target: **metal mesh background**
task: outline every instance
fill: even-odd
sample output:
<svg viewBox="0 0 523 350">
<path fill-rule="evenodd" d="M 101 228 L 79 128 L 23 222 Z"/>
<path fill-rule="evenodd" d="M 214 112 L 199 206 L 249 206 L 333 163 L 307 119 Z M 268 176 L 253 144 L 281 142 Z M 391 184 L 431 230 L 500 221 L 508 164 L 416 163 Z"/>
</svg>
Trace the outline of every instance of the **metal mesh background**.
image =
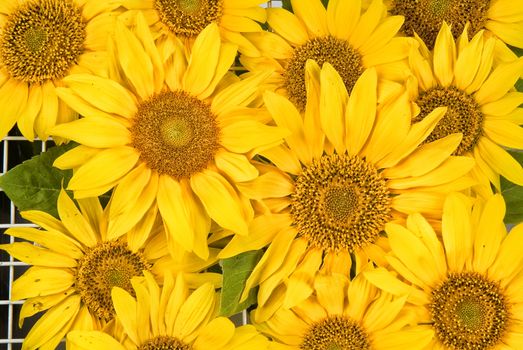
<svg viewBox="0 0 523 350">
<path fill-rule="evenodd" d="M 27 269 L 27 265 L 12 258 L 5 251 L 0 251 L 0 350 L 20 350 L 24 336 L 28 333 L 31 327 L 40 315 L 26 319 L 22 328 L 18 327 L 18 318 L 23 301 L 10 301 L 11 288 L 14 281 Z M 44 151 L 53 145 L 52 141 L 40 141 L 28 142 L 16 131 L 12 131 L 9 135 L 0 141 L 1 175 L 26 160 Z M 21 218 L 14 205 L 0 187 L 0 244 L 14 243 L 15 238 L 3 234 L 9 227 L 34 226 Z M 248 321 L 247 312 L 232 317 L 236 324 L 246 324 Z M 271 7 L 282 7 L 282 1 L 269 0 L 264 6 Z"/>
</svg>

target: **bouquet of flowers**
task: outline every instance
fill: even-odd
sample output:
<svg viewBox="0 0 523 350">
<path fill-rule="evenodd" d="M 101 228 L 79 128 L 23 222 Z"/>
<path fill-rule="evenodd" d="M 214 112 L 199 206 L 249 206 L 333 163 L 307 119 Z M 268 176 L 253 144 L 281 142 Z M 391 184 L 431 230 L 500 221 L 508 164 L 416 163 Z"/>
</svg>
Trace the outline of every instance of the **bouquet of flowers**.
<svg viewBox="0 0 523 350">
<path fill-rule="evenodd" d="M 67 349 L 207 350 L 275 350 L 523 349 L 523 216 L 521 210 L 523 175 L 523 91 L 517 82 L 523 74 L 523 2 L 519 0 L 285 0 L 280 8 L 260 0 L 1 0 L 0 5 L 0 138 L 15 126 L 28 141 L 52 139 L 57 146 L 3 174 L 0 185 L 33 227 L 14 227 L 4 232 L 17 240 L 0 248 L 31 267 L 12 285 L 12 300 L 24 300 L 19 321 L 40 314 L 24 341 L 22 350 L 55 349 L 65 338 Z M 229 318 L 247 309 L 249 323 L 237 327 Z"/>
</svg>

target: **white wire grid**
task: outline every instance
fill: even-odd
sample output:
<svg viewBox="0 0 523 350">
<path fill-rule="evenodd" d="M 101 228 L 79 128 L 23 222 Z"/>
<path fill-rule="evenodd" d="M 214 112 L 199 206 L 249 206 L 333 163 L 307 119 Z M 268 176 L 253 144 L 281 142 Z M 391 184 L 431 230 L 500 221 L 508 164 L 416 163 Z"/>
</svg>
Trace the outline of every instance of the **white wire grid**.
<svg viewBox="0 0 523 350">
<path fill-rule="evenodd" d="M 25 320 L 22 328 L 18 328 L 18 318 L 23 301 L 11 301 L 11 291 L 13 283 L 28 268 L 26 264 L 15 260 L 4 251 L 0 251 L 0 350 L 19 350 L 25 336 L 40 315 Z M 20 163 L 47 149 L 49 142 L 37 140 L 31 143 L 21 136 L 6 136 L 0 143 L 1 170 L 0 176 Z M 19 240 L 4 234 L 5 230 L 14 227 L 35 227 L 21 218 L 15 206 L 8 198 L 0 187 L 0 244 L 12 243 Z M 248 324 L 248 316 L 245 311 L 231 318 L 238 324 Z M 282 0 L 268 0 L 264 7 L 282 7 Z"/>
</svg>

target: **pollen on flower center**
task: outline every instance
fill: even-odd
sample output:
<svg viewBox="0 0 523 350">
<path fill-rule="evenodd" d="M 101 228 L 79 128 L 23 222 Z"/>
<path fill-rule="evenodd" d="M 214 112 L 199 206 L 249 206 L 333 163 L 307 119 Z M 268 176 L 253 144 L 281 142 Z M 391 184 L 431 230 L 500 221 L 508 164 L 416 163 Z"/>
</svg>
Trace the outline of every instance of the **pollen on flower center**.
<svg viewBox="0 0 523 350">
<path fill-rule="evenodd" d="M 361 56 L 347 41 L 330 36 L 313 38 L 294 50 L 293 56 L 288 60 L 284 75 L 284 84 L 290 100 L 302 111 L 305 109 L 306 103 L 305 70 L 306 60 L 311 59 L 316 61 L 320 67 L 326 62 L 330 63 L 340 75 L 349 93 L 364 70 Z"/>
<path fill-rule="evenodd" d="M 154 5 L 161 21 L 173 34 L 182 36 L 191 37 L 196 36 L 209 24 L 220 19 L 223 13 L 223 0 L 155 0 Z"/>
<path fill-rule="evenodd" d="M 152 169 L 162 174 L 166 174 L 178 180 L 188 178 L 192 175 L 205 169 L 213 159 L 219 145 L 219 128 L 215 116 L 206 103 L 187 93 L 186 91 L 166 91 L 155 95 L 140 104 L 131 129 L 132 144 L 140 153 L 141 159 Z"/>
<path fill-rule="evenodd" d="M 300 344 L 300 350 L 366 350 L 371 349 L 371 345 L 367 335 L 363 329 L 354 321 L 346 317 L 340 316 L 331 316 L 316 323 L 311 326 Z"/>
<path fill-rule="evenodd" d="M 51 79 L 59 79 L 66 75 L 71 66 L 77 63 L 79 57 L 82 53 L 86 35 L 85 26 L 79 9 L 71 0 L 32 0 L 22 4 L 8 16 L 0 37 L 0 57 L 8 72 L 13 78 L 30 83 L 39 83 Z"/>
<path fill-rule="evenodd" d="M 191 346 L 174 337 L 164 336 L 157 336 L 157 337 L 150 339 L 146 341 L 137 348 L 137 350 L 191 350 Z"/>
<path fill-rule="evenodd" d="M 291 198 L 291 215 L 300 235 L 306 238 L 310 245 L 329 251 L 354 251 L 358 248 L 374 242 L 390 217 L 390 205 L 391 197 L 385 182 L 374 166 L 357 156 L 340 155 L 335 154 L 323 156 L 304 169 L 295 182 L 295 188 Z"/>
<path fill-rule="evenodd" d="M 393 0 L 390 12 L 394 15 L 401 15 L 405 17 L 404 30 L 407 35 L 411 36 L 416 32 L 430 49 L 432 49 L 440 28 L 443 21 L 447 22 L 451 28 L 452 34 L 456 38 L 461 34 L 464 29 L 467 22 L 469 22 L 469 36 L 471 37 L 484 27 L 487 17 L 487 12 L 490 6 L 490 0 L 422 0 L 418 1 L 406 0 Z"/>
<path fill-rule="evenodd" d="M 114 316 L 114 310 L 111 298 L 111 289 L 114 287 L 119 287 L 124 289 L 130 293 L 134 293 L 131 283 L 131 278 L 137 276 L 141 276 L 144 270 L 150 270 L 150 265 L 140 252 L 133 252 L 128 249 L 125 242 L 108 241 L 100 243 L 94 247 L 89 249 L 79 262 L 77 272 L 75 278 L 75 286 L 83 301 L 87 306 L 90 312 L 97 316 L 100 320 L 110 321 Z"/>
<path fill-rule="evenodd" d="M 432 301 L 429 307 L 433 318 L 433 326 L 439 340 L 447 347 L 452 349 L 475 350 L 489 349 L 499 343 L 505 332 L 509 318 L 509 312 L 504 294 L 498 284 L 491 281 L 481 274 L 473 272 L 452 273 L 442 284 L 432 291 Z"/>
<path fill-rule="evenodd" d="M 436 87 L 420 93 L 416 102 L 420 108 L 420 114 L 413 119 L 413 122 L 418 122 L 438 107 L 444 106 L 448 107 L 446 114 L 439 122 L 435 128 L 424 142 L 429 142 L 437 140 L 447 136 L 453 133 L 462 133 L 463 137 L 461 143 L 455 151 L 453 155 L 462 155 L 472 150 L 482 134 L 483 116 L 479 104 L 475 101 L 473 97 L 455 87 L 451 86 L 449 87 Z"/>
</svg>

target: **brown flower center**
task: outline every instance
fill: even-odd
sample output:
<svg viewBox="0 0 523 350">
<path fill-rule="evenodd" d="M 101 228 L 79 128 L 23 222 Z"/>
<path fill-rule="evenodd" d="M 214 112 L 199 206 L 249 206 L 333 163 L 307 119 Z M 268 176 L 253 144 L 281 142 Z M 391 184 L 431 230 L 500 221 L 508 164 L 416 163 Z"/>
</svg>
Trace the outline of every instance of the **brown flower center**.
<svg viewBox="0 0 523 350">
<path fill-rule="evenodd" d="M 479 104 L 475 101 L 473 97 L 452 86 L 449 87 L 436 87 L 420 93 L 416 102 L 420 108 L 420 112 L 418 116 L 414 118 L 413 122 L 417 122 L 421 120 L 436 108 L 444 106 L 448 108 L 446 114 L 439 122 L 433 131 L 424 142 L 429 142 L 437 140 L 447 136 L 453 133 L 463 133 L 462 141 L 454 153 L 454 155 L 463 155 L 473 149 L 482 133 L 483 117 Z"/>
<path fill-rule="evenodd" d="M 296 179 L 294 192 L 292 196 L 291 213 L 300 235 L 306 237 L 311 245 L 330 251 L 354 251 L 358 248 L 374 242 L 382 230 L 384 225 L 390 218 L 390 194 L 383 179 L 374 166 L 357 156 L 339 155 L 335 154 L 323 156 L 304 169 L 302 173 Z"/>
<path fill-rule="evenodd" d="M 8 16 L 0 37 L 0 57 L 8 72 L 14 78 L 29 83 L 40 83 L 50 79 L 59 79 L 66 75 L 69 70 L 73 65 L 78 63 L 78 58 L 82 53 L 86 35 L 85 28 L 80 9 L 70 0 L 31 0 L 23 3 L 12 13 Z"/>
<path fill-rule="evenodd" d="M 183 91 L 166 91 L 155 95 L 140 104 L 133 124 L 130 129 L 132 136 L 132 144 L 140 153 L 141 159 L 151 168 L 162 174 L 167 174 L 178 180 L 188 178 L 192 175 L 205 169 L 213 159 L 219 145 L 219 129 L 215 116 L 211 111 L 209 106 L 204 102 Z"/>
<path fill-rule="evenodd" d="M 136 350 L 191 350 L 192 348 L 191 346 L 174 337 L 166 336 L 159 336 L 148 340 L 139 346 Z"/>
<path fill-rule="evenodd" d="M 223 11 L 223 0 L 155 0 L 154 5 L 158 13 L 160 20 L 173 34 L 188 37 L 196 36 L 209 24 L 220 19 Z"/>
<path fill-rule="evenodd" d="M 320 67 L 326 62 L 330 63 L 340 75 L 349 93 L 364 70 L 361 56 L 347 41 L 336 38 L 332 36 L 313 38 L 294 50 L 293 56 L 288 60 L 284 75 L 284 84 L 290 100 L 302 111 L 305 109 L 306 103 L 305 70 L 306 60 L 311 59 L 316 61 Z"/>
<path fill-rule="evenodd" d="M 471 37 L 484 27 L 487 17 L 487 12 L 490 6 L 490 0 L 421 0 L 417 1 L 407 0 L 393 0 L 390 12 L 394 15 L 400 15 L 405 16 L 404 30 L 407 35 L 412 36 L 414 32 L 418 34 L 428 47 L 432 49 L 443 21 L 450 25 L 454 38 L 457 38 L 463 31 L 466 23 L 470 22 L 469 35 Z"/>
<path fill-rule="evenodd" d="M 451 349 L 470 350 L 479 350 L 488 349 L 500 342 L 507 327 L 509 316 L 507 304 L 499 284 L 491 281 L 481 274 L 473 272 L 451 273 L 445 282 L 432 291 L 432 301 L 429 307 L 431 312 L 437 337 L 445 346 Z"/>
<path fill-rule="evenodd" d="M 130 282 L 132 277 L 143 275 L 143 270 L 150 270 L 150 265 L 141 253 L 129 250 L 125 242 L 110 241 L 100 243 L 87 251 L 80 261 L 75 278 L 75 286 L 83 301 L 87 306 L 90 312 L 97 316 L 100 319 L 108 321 L 113 318 L 115 313 L 111 298 L 111 289 L 114 287 L 119 287 L 134 295 L 134 291 Z"/>
<path fill-rule="evenodd" d="M 305 336 L 300 346 L 300 350 L 371 350 L 370 342 L 366 333 L 356 322 L 348 318 L 341 316 L 331 316 L 312 325 Z"/>
</svg>

